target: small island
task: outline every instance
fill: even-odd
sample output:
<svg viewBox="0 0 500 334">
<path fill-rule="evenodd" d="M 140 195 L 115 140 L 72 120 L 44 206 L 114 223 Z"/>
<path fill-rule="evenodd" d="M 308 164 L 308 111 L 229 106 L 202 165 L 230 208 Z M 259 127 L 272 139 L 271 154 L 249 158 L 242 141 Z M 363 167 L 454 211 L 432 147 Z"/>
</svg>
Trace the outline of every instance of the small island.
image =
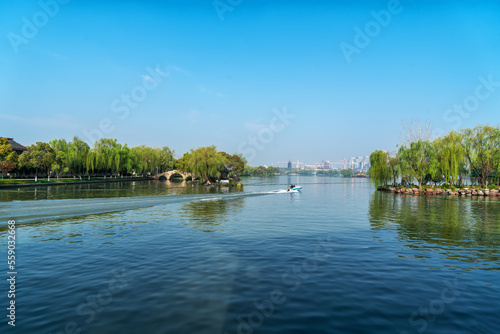
<svg viewBox="0 0 500 334">
<path fill-rule="evenodd" d="M 428 136 L 406 136 L 411 139 L 399 148 L 396 154 L 381 150 L 377 150 L 370 155 L 370 176 L 377 190 L 401 194 L 437 195 L 450 196 L 499 196 L 500 178 L 500 126 L 479 125 L 472 129 L 463 129 L 459 131 L 452 131 L 431 141 Z"/>
</svg>

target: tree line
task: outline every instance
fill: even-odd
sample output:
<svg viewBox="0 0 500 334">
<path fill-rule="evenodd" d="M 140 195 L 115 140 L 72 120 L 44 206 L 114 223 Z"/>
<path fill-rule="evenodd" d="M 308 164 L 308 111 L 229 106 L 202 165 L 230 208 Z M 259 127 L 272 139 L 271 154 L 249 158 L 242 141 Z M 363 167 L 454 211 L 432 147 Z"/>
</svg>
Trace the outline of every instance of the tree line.
<svg viewBox="0 0 500 334">
<path fill-rule="evenodd" d="M 290 172 L 296 173 L 300 175 L 309 175 L 330 176 L 338 176 L 351 177 L 355 174 L 354 173 L 353 169 L 350 168 L 346 169 L 337 170 L 339 169 L 314 170 L 309 169 L 297 170 L 293 170 Z"/>
<path fill-rule="evenodd" d="M 426 184 L 432 184 L 436 185 L 445 183 L 451 186 L 463 186 L 467 178 L 483 187 L 490 185 L 500 185 L 500 127 L 484 125 L 479 125 L 474 128 L 468 128 L 457 131 L 453 130 L 444 135 L 433 140 L 419 139 L 401 146 L 395 154 L 380 150 L 373 152 L 370 156 L 370 176 L 376 186 L 391 184 L 397 186 L 398 179 L 402 185 L 409 185 L 416 181 L 419 188 Z"/>
<path fill-rule="evenodd" d="M 198 176 L 205 182 L 213 178 L 219 178 L 226 167 L 233 168 L 229 176 L 240 175 L 270 175 L 280 171 L 272 167 L 251 167 L 246 164 L 246 159 L 240 154 L 230 154 L 218 151 L 216 146 L 202 147 L 188 151 L 179 159 L 175 159 L 175 151 L 166 146 L 159 148 L 145 146 L 129 147 L 125 144 L 118 143 L 116 139 L 108 139 L 102 138 L 94 143 L 93 148 L 76 136 L 70 142 L 63 139 L 55 139 L 47 143 L 41 142 L 28 146 L 26 151 L 19 155 L 15 153 L 6 138 L 0 138 L 0 171 L 3 175 L 12 171 L 26 174 L 33 173 L 47 176 L 54 175 L 58 177 L 64 175 L 95 176 L 104 175 L 114 176 L 149 175 L 177 169 L 178 170 L 192 173 Z"/>
<path fill-rule="evenodd" d="M 276 175 L 280 173 L 280 169 L 277 167 L 271 166 L 267 167 L 265 166 L 253 167 L 246 165 L 241 175 L 244 176 L 272 176 Z"/>
</svg>

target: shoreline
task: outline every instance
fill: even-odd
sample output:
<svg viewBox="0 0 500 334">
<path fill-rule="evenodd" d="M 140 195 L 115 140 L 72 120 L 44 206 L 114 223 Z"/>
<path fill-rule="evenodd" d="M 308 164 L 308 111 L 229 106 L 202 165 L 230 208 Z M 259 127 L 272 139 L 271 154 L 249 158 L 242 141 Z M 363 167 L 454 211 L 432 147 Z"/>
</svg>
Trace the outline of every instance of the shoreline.
<svg viewBox="0 0 500 334">
<path fill-rule="evenodd" d="M 150 181 L 155 179 L 151 177 L 144 177 L 139 178 L 127 178 L 99 180 L 76 181 L 60 182 L 35 183 L 26 183 L 10 184 L 0 185 L 0 189 L 16 188 L 25 187 L 51 186 L 68 185 L 86 184 L 101 183 L 112 183 L 121 182 L 144 181 Z"/>
<path fill-rule="evenodd" d="M 496 189 L 492 189 L 477 187 L 470 186 L 470 187 L 459 188 L 445 189 L 438 187 L 433 187 L 431 186 L 420 189 L 416 188 L 403 187 L 395 188 L 397 187 L 382 186 L 377 187 L 377 191 L 381 191 L 399 194 L 419 195 L 434 196 L 462 196 L 471 197 L 475 196 L 490 197 L 496 197 L 500 196 L 500 191 Z"/>
</svg>

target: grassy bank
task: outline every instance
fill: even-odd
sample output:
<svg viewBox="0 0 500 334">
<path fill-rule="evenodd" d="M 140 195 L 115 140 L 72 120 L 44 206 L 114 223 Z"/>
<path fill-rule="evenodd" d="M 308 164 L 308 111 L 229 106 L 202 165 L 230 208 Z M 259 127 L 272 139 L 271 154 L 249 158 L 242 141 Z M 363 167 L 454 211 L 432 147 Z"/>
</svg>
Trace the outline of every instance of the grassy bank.
<svg viewBox="0 0 500 334">
<path fill-rule="evenodd" d="M 9 188 L 17 186 L 41 186 L 60 185 L 77 184 L 100 183 L 122 182 L 139 181 L 151 180 L 153 178 L 145 177 L 136 177 L 130 178 L 91 178 L 90 179 L 86 178 L 79 179 L 79 178 L 74 179 L 72 178 L 54 178 L 49 181 L 45 178 L 41 179 L 39 178 L 35 183 L 35 179 L 4 179 L 0 180 L 0 188 Z"/>
</svg>

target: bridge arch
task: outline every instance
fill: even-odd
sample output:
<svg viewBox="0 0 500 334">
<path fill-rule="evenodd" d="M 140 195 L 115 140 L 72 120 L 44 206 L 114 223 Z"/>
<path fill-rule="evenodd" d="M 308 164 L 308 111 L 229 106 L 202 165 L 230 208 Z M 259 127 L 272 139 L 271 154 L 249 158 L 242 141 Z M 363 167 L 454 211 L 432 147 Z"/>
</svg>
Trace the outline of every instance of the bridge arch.
<svg viewBox="0 0 500 334">
<path fill-rule="evenodd" d="M 168 180 L 171 180 L 181 178 L 184 180 L 188 177 L 186 176 L 185 176 L 179 173 L 171 173 L 169 177 L 168 176 Z"/>
<path fill-rule="evenodd" d="M 194 174 L 176 170 L 172 170 L 172 171 L 165 172 L 154 176 L 154 179 L 161 180 L 159 181 L 171 180 L 174 176 L 178 175 L 183 178 L 182 179 L 186 180 L 186 178 L 190 176 L 191 176 L 194 180 L 195 176 Z"/>
</svg>

